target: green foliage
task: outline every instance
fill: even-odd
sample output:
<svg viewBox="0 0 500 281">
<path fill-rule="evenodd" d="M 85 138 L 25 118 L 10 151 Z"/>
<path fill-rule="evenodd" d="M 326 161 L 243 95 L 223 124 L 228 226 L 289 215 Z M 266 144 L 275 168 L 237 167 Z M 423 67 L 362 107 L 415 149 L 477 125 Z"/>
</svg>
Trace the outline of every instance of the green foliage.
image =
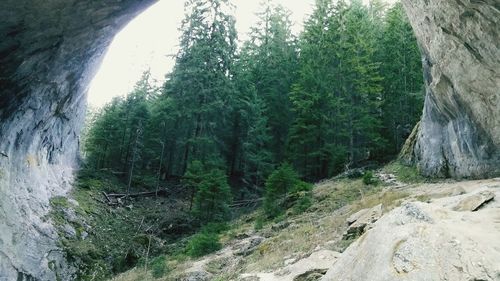
<svg viewBox="0 0 500 281">
<path fill-rule="evenodd" d="M 278 217 L 284 210 L 284 204 L 286 197 L 287 193 L 291 191 L 294 187 L 298 179 L 298 175 L 289 164 L 286 163 L 281 165 L 278 169 L 271 174 L 267 180 L 265 186 L 265 190 L 264 203 L 263 205 L 265 214 L 270 218 Z"/>
<path fill-rule="evenodd" d="M 260 216 L 255 220 L 254 227 L 255 230 L 259 230 L 263 229 L 264 225 L 264 218 Z"/>
<path fill-rule="evenodd" d="M 194 186 L 196 190 L 194 198 L 193 209 L 193 214 L 199 221 L 204 223 L 213 222 L 223 222 L 230 218 L 230 212 L 229 205 L 232 200 L 231 190 L 227 182 L 227 176 L 222 170 L 215 168 L 207 169 L 201 162 L 197 161 L 190 165 L 187 173 L 188 177 L 187 181 Z"/>
<path fill-rule="evenodd" d="M 296 182 L 293 189 L 292 188 L 292 193 L 295 193 L 308 192 L 312 191 L 313 187 L 313 185 L 309 183 L 302 181 L 300 181 L 300 180 Z"/>
<path fill-rule="evenodd" d="M 246 160 L 244 166 L 245 178 L 250 182 L 258 186 L 262 186 L 262 185 L 271 172 L 274 165 L 273 160 L 273 155 L 269 148 L 271 141 L 271 136 L 268 125 L 268 120 L 265 114 L 265 105 L 261 98 L 260 98 L 254 93 L 249 104 L 248 117 L 248 132 L 243 145 L 243 152 Z"/>
<path fill-rule="evenodd" d="M 420 183 L 428 181 L 428 179 L 421 175 L 418 170 L 415 166 L 410 166 L 402 164 L 401 162 L 396 160 L 385 166 L 384 169 L 385 172 L 394 174 L 398 180 L 404 183 Z"/>
<path fill-rule="evenodd" d="M 229 226 L 228 224 L 223 222 L 224 223 L 209 223 L 203 226 L 201 230 L 201 232 L 210 233 L 221 234 L 221 233 L 229 230 Z"/>
<path fill-rule="evenodd" d="M 157 279 L 163 277 L 167 274 L 169 270 L 166 261 L 167 261 L 166 256 L 162 255 L 155 258 L 151 261 L 151 268 L 152 276 Z"/>
<path fill-rule="evenodd" d="M 85 146 L 86 161 L 89 166 L 98 170 L 103 169 L 108 169 L 125 174 L 131 173 L 131 166 L 133 165 L 137 168 L 142 168 L 149 159 L 145 159 L 144 138 L 144 128 L 150 118 L 150 111 L 151 105 L 156 98 L 158 90 L 150 86 L 150 76 L 149 72 L 145 72 L 142 77 L 137 83 L 134 89 L 126 98 L 114 98 L 112 102 L 108 104 L 100 110 L 94 113 L 88 122 L 86 131 L 84 148 Z"/>
<path fill-rule="evenodd" d="M 191 257 L 200 257 L 212 253 L 221 249 L 222 245 L 220 244 L 218 234 L 204 231 L 199 233 L 192 236 L 188 243 L 187 248 L 187 254 Z"/>
<path fill-rule="evenodd" d="M 416 39 L 411 26 L 407 18 L 401 3 L 397 3 L 388 10 L 383 27 L 378 53 L 379 59 L 382 63 L 380 68 L 384 78 L 382 84 L 384 89 L 383 93 L 382 108 L 382 119 L 384 123 L 384 128 L 383 132 L 387 139 L 387 146 L 383 149 L 393 155 L 398 153 L 402 146 L 421 116 L 424 96 L 423 91 L 423 80 L 421 58 Z"/>
<path fill-rule="evenodd" d="M 313 203 L 311 193 L 307 192 L 301 192 L 300 194 L 299 192 L 299 197 L 296 201 L 293 207 L 293 213 L 297 215 L 302 213 L 304 212 L 311 207 Z"/>
<path fill-rule="evenodd" d="M 182 181 L 184 185 L 194 188 L 201 184 L 205 177 L 205 168 L 202 162 L 200 161 L 194 161 L 190 163 Z"/>
<path fill-rule="evenodd" d="M 374 176 L 372 171 L 366 171 L 364 174 L 362 179 L 364 184 L 367 185 L 373 185 L 377 183 L 377 178 Z"/>
<path fill-rule="evenodd" d="M 261 196 L 265 180 L 282 161 L 289 161 L 305 180 L 312 182 L 333 176 L 347 169 L 363 166 L 368 162 L 384 162 L 395 155 L 421 114 L 423 100 L 422 87 L 422 68 L 416 40 L 400 3 L 389 8 L 378 0 L 366 5 L 361 1 L 338 1 L 318 0 L 299 37 L 292 35 L 290 11 L 269 1 L 263 3 L 248 39 L 237 52 L 237 35 L 228 0 L 194 0 L 187 3 L 175 65 L 161 90 L 154 87 L 147 71 L 127 98 L 117 98 L 100 110 L 89 115 L 89 126 L 85 131 L 85 153 L 87 165 L 97 171 L 105 169 L 119 175 L 122 181 L 132 178 L 132 186 L 153 189 L 164 179 L 186 178 L 185 183 L 191 196 L 201 181 L 191 165 L 197 162 L 218 164 L 213 166 L 225 172 L 233 188 L 235 197 Z"/>
<path fill-rule="evenodd" d="M 263 206 L 265 214 L 269 218 L 275 218 L 282 214 L 289 204 L 293 205 L 303 196 L 308 197 L 313 186 L 300 180 L 298 175 L 290 164 L 284 163 L 275 171 L 270 175 L 266 182 L 265 187 L 266 187 Z M 306 199 L 300 203 L 304 206 L 308 204 Z"/>
<path fill-rule="evenodd" d="M 50 200 L 51 207 L 56 208 L 66 208 L 70 207 L 70 205 L 67 198 L 62 196 L 58 196 L 56 197 L 52 197 Z"/>
<path fill-rule="evenodd" d="M 249 60 L 246 70 L 249 74 L 249 78 L 259 99 L 264 103 L 263 114 L 268 131 L 270 139 L 266 141 L 266 147 L 272 155 L 274 163 L 279 163 L 285 159 L 285 145 L 292 117 L 289 96 L 290 89 L 297 75 L 298 54 L 296 40 L 291 31 L 292 24 L 290 18 L 290 12 L 279 5 L 274 5 L 269 1 L 265 1 L 257 15 L 259 19 L 250 32 L 250 40 L 244 43 L 242 52 Z"/>
<path fill-rule="evenodd" d="M 123 191 L 124 185 L 110 174 L 92 170 L 88 171 L 84 169 L 80 171 L 75 183 L 76 187 L 72 191 L 69 197 L 77 201 L 78 205 L 64 197 L 56 197 L 51 199 L 51 210 L 49 217 L 57 229 L 63 249 L 67 259 L 71 260 L 78 269 L 78 280 L 107 280 L 113 275 L 127 270 L 144 262 L 146 256 L 152 257 L 167 253 L 174 253 L 178 249 L 185 249 L 182 245 L 166 247 L 165 238 L 171 243 L 191 233 L 192 229 L 187 229 L 185 233 L 170 234 L 167 238 L 159 235 L 163 232 L 145 233 L 147 225 L 153 225 L 156 229 L 174 222 L 189 220 L 188 214 L 181 210 L 176 210 L 170 198 L 157 198 L 154 205 L 150 198 L 142 198 L 134 200 L 132 209 L 124 208 L 113 208 L 102 202 L 103 197 L 102 190 L 109 192 Z M 68 224 L 76 230 L 76 236 L 67 236 L 65 229 Z M 72 208 L 77 217 L 68 221 L 68 212 Z M 98 189 L 88 185 L 88 182 L 97 183 Z M 166 208 L 170 210 L 168 214 L 164 213 Z M 90 180 L 93 174 L 95 179 Z"/>
<path fill-rule="evenodd" d="M 235 21 L 230 12 L 230 3 L 226 0 L 193 0 L 187 2 L 175 66 L 160 89 L 154 87 L 147 71 L 126 98 L 116 98 L 102 109 L 89 115 L 83 144 L 86 166 L 93 174 L 79 180 L 80 191 L 92 192 L 112 189 L 121 193 L 129 179 L 132 187 L 153 190 L 157 187 L 167 186 L 167 182 L 180 179 L 190 203 L 190 213 L 199 223 L 222 222 L 231 217 L 230 204 L 233 196 L 237 201 L 264 196 L 263 208 L 267 218 L 278 218 L 288 212 L 301 213 L 308 209 L 312 201 L 311 186 L 300 179 L 311 182 L 331 177 L 343 171 L 362 166 L 368 163 L 385 161 L 396 154 L 407 135 L 420 116 L 423 102 L 420 54 L 410 26 L 399 3 L 388 9 L 378 0 L 366 5 L 361 1 L 340 1 L 318 0 L 300 35 L 296 38 L 291 31 L 290 11 L 269 1 L 264 2 L 249 36 L 238 51 Z M 396 171 L 403 181 L 419 181 L 416 170 L 399 166 Z M 370 174 L 363 177 L 365 184 L 375 184 Z M 345 199 L 357 196 L 355 191 L 346 191 Z M 114 181 L 104 174 L 118 175 Z M 284 161 L 291 162 L 276 169 Z"/>
</svg>

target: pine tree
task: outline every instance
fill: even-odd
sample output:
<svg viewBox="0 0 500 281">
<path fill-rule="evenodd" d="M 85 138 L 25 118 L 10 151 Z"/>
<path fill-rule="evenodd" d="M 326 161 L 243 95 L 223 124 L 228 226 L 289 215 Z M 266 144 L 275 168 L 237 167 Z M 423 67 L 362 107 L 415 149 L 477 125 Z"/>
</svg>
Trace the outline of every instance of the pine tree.
<svg viewBox="0 0 500 281">
<path fill-rule="evenodd" d="M 202 162 L 195 160 L 189 164 L 186 172 L 182 181 L 184 185 L 188 190 L 189 195 L 190 199 L 190 203 L 189 210 L 192 210 L 195 196 L 197 189 L 205 178 L 205 168 Z"/>
<path fill-rule="evenodd" d="M 340 92 L 347 105 L 345 113 L 347 117 L 349 164 L 355 165 L 360 162 L 369 159 L 384 145 L 384 141 L 380 134 L 381 123 L 380 118 L 381 82 L 382 78 L 379 72 L 379 63 L 375 61 L 376 37 L 373 31 L 374 23 L 370 18 L 368 10 L 360 1 L 352 1 L 344 16 L 339 52 L 341 80 Z"/>
<path fill-rule="evenodd" d="M 187 164 L 193 160 L 206 160 L 210 157 L 220 157 L 220 141 L 217 137 L 224 120 L 228 113 L 225 109 L 232 107 L 227 104 L 229 97 L 235 90 L 231 80 L 232 74 L 232 65 L 236 49 L 236 33 L 234 25 L 234 18 L 225 12 L 230 5 L 227 0 L 192 0 L 187 3 L 187 13 L 181 29 L 180 50 L 176 58 L 176 64 L 168 82 L 167 93 L 175 100 L 179 114 L 178 118 L 183 122 L 183 140 L 182 173 L 186 170 Z"/>
<path fill-rule="evenodd" d="M 287 163 L 284 163 L 270 175 L 265 184 L 265 191 L 263 207 L 266 214 L 270 219 L 281 215 L 286 208 L 287 195 L 300 189 L 305 183 L 300 180 L 298 175 L 291 165 Z"/>
<path fill-rule="evenodd" d="M 270 149 L 273 153 L 274 163 L 280 163 L 285 157 L 285 145 L 291 118 L 289 95 L 290 90 L 293 83 L 296 78 L 296 73 L 298 54 L 295 39 L 291 32 L 290 12 L 279 5 L 275 6 L 269 1 L 263 3 L 262 11 L 258 14 L 259 20 L 250 33 L 251 39 L 246 45 L 246 52 L 252 56 L 252 65 L 251 69 L 253 82 L 258 96 L 265 102 L 265 114 L 272 139 L 271 137 Z"/>
<path fill-rule="evenodd" d="M 95 119 L 89 124 L 90 128 L 86 137 L 85 147 L 87 163 L 92 167 L 98 169 L 109 168 L 113 169 L 119 167 L 115 162 L 119 156 L 120 151 L 120 147 L 115 145 L 115 140 L 121 136 L 121 131 L 125 122 L 121 117 L 123 109 L 122 109 L 124 101 L 120 98 L 114 98 L 111 103 L 108 104 L 96 113 L 94 117 Z"/>
<path fill-rule="evenodd" d="M 269 149 L 269 145 L 271 142 L 271 138 L 265 114 L 265 106 L 263 102 L 257 95 L 253 95 L 253 99 L 249 103 L 249 113 L 248 120 L 249 128 L 243 145 L 245 161 L 244 162 L 245 178 L 255 186 L 259 187 L 263 185 L 264 181 L 268 176 L 272 170 L 274 165 L 271 151 Z"/>
<path fill-rule="evenodd" d="M 384 77 L 383 86 L 384 87 L 382 105 L 383 119 L 385 127 L 384 134 L 388 136 L 389 141 L 386 150 L 390 155 L 394 155 L 398 153 L 404 142 L 411 132 L 412 128 L 420 118 L 423 105 L 423 98 L 422 89 L 423 81 L 421 60 L 416 40 L 411 27 L 403 9 L 401 3 L 397 3 L 387 12 L 382 38 L 380 41 L 380 59 L 383 63 L 381 65 L 381 72 Z"/>
<path fill-rule="evenodd" d="M 299 76 L 290 96 L 295 119 L 291 127 L 288 142 L 288 148 L 289 156 L 302 175 L 309 179 L 316 179 L 325 177 L 337 169 L 335 163 L 344 161 L 338 159 L 339 145 L 335 140 L 341 133 L 338 125 L 342 120 L 338 110 L 342 102 L 335 94 L 335 90 L 337 79 L 336 49 L 337 33 L 338 26 L 335 26 L 334 15 L 335 11 L 331 1 L 317 0 L 314 12 L 305 24 L 305 29 L 300 38 L 299 44 L 301 52 Z"/>
<path fill-rule="evenodd" d="M 204 171 L 206 168 L 198 163 L 195 165 L 198 170 L 200 167 L 203 171 L 201 174 L 204 178 L 195 177 L 200 180 L 196 185 L 196 192 L 193 204 L 193 214 L 199 221 L 205 224 L 211 222 L 223 222 L 230 218 L 230 212 L 229 205 L 232 199 L 230 188 L 227 182 L 227 177 L 224 171 L 216 168 L 212 168 L 207 171 Z M 189 174 L 193 173 L 191 170 Z M 200 171 L 196 171 L 198 174 Z"/>
</svg>

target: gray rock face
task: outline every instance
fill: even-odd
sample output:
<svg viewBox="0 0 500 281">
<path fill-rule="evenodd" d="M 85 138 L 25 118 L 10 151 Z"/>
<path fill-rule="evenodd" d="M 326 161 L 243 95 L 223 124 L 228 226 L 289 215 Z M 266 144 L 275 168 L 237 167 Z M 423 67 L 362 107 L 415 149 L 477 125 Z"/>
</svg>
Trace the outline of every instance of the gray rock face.
<svg viewBox="0 0 500 281">
<path fill-rule="evenodd" d="M 423 173 L 429 176 L 441 176 L 479 178 L 500 174 L 500 3 L 496 0 L 475 1 L 471 0 L 403 0 L 404 5 L 417 37 L 423 54 L 424 75 L 426 82 L 426 95 L 424 111 L 417 137 L 413 147 L 413 154 L 408 157 L 415 160 Z"/>
<path fill-rule="evenodd" d="M 92 1 L 70 0 L 31 1 L 25 0 L 2 0 L 0 4 L 0 240 L 0 280 L 55 280 L 57 274 L 61 281 L 75 278 L 75 270 L 65 263 L 63 253 L 56 243 L 58 235 L 47 216 L 49 209 L 49 199 L 54 196 L 63 195 L 70 189 L 74 169 L 77 165 L 78 138 L 85 111 L 85 93 L 107 47 L 115 34 L 132 18 L 154 2 L 154 0 L 114 0 Z"/>
</svg>

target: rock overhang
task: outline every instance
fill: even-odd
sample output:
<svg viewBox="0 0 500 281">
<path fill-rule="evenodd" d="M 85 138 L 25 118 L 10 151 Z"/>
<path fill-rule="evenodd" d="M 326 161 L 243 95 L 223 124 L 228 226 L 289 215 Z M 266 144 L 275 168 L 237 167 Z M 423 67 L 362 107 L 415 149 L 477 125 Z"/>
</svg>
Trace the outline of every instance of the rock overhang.
<svg viewBox="0 0 500 281">
<path fill-rule="evenodd" d="M 66 193 L 71 188 L 72 170 L 78 163 L 79 133 L 85 110 L 85 92 L 113 36 L 129 21 L 147 7 L 153 4 L 156 0 L 51 0 L 47 1 L 5 0 L 0 3 L 0 118 L 0 243 L 0 278 L 12 278 L 50 280 L 55 278 L 54 265 L 69 281 L 75 272 L 65 266 L 63 257 L 56 243 L 57 235 L 49 223 L 43 219 L 49 208 L 49 197 Z M 425 174 L 432 176 L 484 177 L 498 173 L 500 168 L 500 86 L 499 7 L 495 0 L 473 1 L 450 1 L 406 0 L 404 3 L 423 51 L 427 92 L 424 114 L 413 151 L 417 163 Z"/>
<path fill-rule="evenodd" d="M 79 0 L 52 0 L 48 1 L 4 0 L 0 4 L 0 96 L 0 279 L 13 280 L 55 280 L 57 276 L 65 280 L 75 279 L 75 270 L 65 263 L 63 252 L 57 244 L 57 234 L 46 216 L 49 210 L 49 199 L 54 196 L 63 195 L 71 188 L 73 169 L 78 166 L 79 135 L 86 108 L 86 91 L 112 39 L 127 23 L 158 0 L 107 0 L 101 1 Z"/>
</svg>

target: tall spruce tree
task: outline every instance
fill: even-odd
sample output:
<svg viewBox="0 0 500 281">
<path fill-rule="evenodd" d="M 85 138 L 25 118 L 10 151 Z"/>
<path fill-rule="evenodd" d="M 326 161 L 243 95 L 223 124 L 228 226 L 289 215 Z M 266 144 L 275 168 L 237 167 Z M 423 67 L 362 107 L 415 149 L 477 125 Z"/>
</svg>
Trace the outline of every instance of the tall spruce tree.
<svg viewBox="0 0 500 281">
<path fill-rule="evenodd" d="M 347 148 L 349 155 L 349 165 L 356 165 L 361 162 L 369 159 L 384 146 L 384 140 L 380 134 L 381 125 L 380 114 L 380 104 L 382 89 L 381 83 L 382 77 L 379 71 L 380 63 L 375 60 L 376 42 L 376 37 L 374 33 L 374 23 L 370 17 L 368 8 L 363 5 L 361 1 L 353 0 L 345 13 L 342 26 L 339 50 L 339 64 L 341 81 L 339 90 L 346 103 L 345 113 L 347 120 L 348 143 Z"/>
<path fill-rule="evenodd" d="M 296 78 L 296 71 L 298 59 L 296 40 L 291 31 L 290 12 L 279 5 L 274 5 L 270 0 L 262 3 L 262 11 L 257 14 L 259 20 L 250 33 L 250 40 L 246 46 L 246 52 L 252 55 L 252 78 L 257 94 L 265 102 L 265 115 L 267 119 L 267 124 L 270 129 L 271 139 L 270 148 L 273 154 L 274 162 L 279 163 L 285 158 L 285 146 L 292 114 L 290 108 L 289 94 L 293 83 Z"/>
<path fill-rule="evenodd" d="M 396 3 L 387 13 L 379 48 L 381 67 L 380 69 L 384 79 L 382 83 L 384 90 L 383 92 L 382 107 L 384 127 L 384 134 L 389 140 L 388 145 L 385 149 L 389 155 L 393 155 L 397 154 L 416 123 L 419 119 L 421 115 L 423 104 L 423 94 L 422 88 L 423 84 L 422 67 L 421 61 L 416 39 L 411 26 L 402 7 L 401 3 Z"/>
<path fill-rule="evenodd" d="M 232 66 L 236 49 L 236 33 L 234 25 L 234 18 L 226 12 L 231 7 L 227 0 L 189 0 L 186 6 L 187 13 L 182 25 L 182 34 L 180 42 L 180 50 L 176 58 L 176 63 L 173 71 L 169 78 L 167 92 L 175 101 L 178 112 L 178 117 L 183 123 L 183 139 L 182 174 L 190 161 L 197 160 L 205 161 L 212 157 L 221 157 L 220 146 L 221 141 L 217 138 L 228 112 L 230 97 L 235 90 L 231 80 L 232 76 Z"/>
<path fill-rule="evenodd" d="M 341 126 L 343 118 L 339 109 L 343 107 L 343 100 L 339 98 L 339 72 L 337 43 L 339 39 L 339 13 L 343 12 L 334 7 L 331 1 L 325 0 L 318 0 L 312 15 L 305 23 L 304 31 L 301 35 L 299 43 L 301 53 L 299 65 L 299 76 L 290 97 L 295 118 L 290 130 L 288 142 L 288 156 L 302 175 L 309 179 L 316 179 L 328 176 L 339 169 L 339 163 L 345 162 L 344 149 L 341 141 L 342 130 Z"/>
</svg>

